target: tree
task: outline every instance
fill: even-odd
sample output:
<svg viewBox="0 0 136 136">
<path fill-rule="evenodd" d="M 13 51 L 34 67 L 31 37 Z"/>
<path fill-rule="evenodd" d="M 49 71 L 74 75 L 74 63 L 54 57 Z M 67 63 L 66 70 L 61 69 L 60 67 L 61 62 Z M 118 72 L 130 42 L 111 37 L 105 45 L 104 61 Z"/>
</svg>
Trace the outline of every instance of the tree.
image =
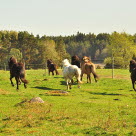
<svg viewBox="0 0 136 136">
<path fill-rule="evenodd" d="M 22 54 L 19 49 L 13 48 L 10 50 L 10 57 L 13 56 L 16 58 L 17 58 L 18 61 L 22 60 Z"/>
<path fill-rule="evenodd" d="M 120 59 L 124 62 L 121 63 L 124 63 L 120 65 L 123 65 L 120 67 L 126 68 L 128 66 L 129 60 L 131 60 L 136 51 L 136 47 L 133 40 L 132 40 L 128 34 L 124 33 L 120 33 L 114 32 L 113 34 L 112 32 L 110 44 L 107 46 L 108 50 L 109 57 L 110 55 L 111 57 L 113 53 L 114 59 L 115 57 L 115 62 L 119 62 L 120 61 L 116 61 L 116 59 Z"/>
<path fill-rule="evenodd" d="M 52 62 L 58 63 L 59 59 L 58 54 L 56 51 L 55 46 L 56 48 L 55 42 L 52 40 L 44 40 L 46 41 L 42 41 L 40 44 L 40 50 L 39 48 L 41 62 L 42 64 L 46 64 L 47 59 L 51 59 L 54 61 Z"/>
<path fill-rule="evenodd" d="M 63 40 L 61 39 L 59 39 L 56 43 L 56 50 L 58 54 L 59 58 L 59 63 L 61 64 L 63 59 L 68 58 L 69 58 L 69 55 L 66 51 L 65 45 Z"/>
</svg>

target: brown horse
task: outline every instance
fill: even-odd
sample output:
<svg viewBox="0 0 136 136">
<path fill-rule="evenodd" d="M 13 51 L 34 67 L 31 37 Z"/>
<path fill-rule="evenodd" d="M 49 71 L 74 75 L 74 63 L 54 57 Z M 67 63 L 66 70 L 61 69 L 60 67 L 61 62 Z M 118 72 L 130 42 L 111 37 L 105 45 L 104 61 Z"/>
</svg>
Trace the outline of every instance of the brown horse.
<svg viewBox="0 0 136 136">
<path fill-rule="evenodd" d="M 16 58 L 12 57 L 11 57 L 8 63 L 10 71 L 10 80 L 13 87 L 14 85 L 12 79 L 14 76 L 16 81 L 17 87 L 17 91 L 19 88 L 19 84 L 21 84 L 21 80 L 24 84 L 25 89 L 27 86 L 25 85 L 29 82 L 25 79 L 25 65 L 22 63 L 18 63 Z"/>
<path fill-rule="evenodd" d="M 129 70 L 131 74 L 131 79 L 133 88 L 136 92 L 135 84 L 136 78 L 136 61 L 135 60 L 131 60 L 129 66 Z"/>
<path fill-rule="evenodd" d="M 78 56 L 76 55 L 74 56 L 72 56 L 71 59 L 71 64 L 74 65 L 78 66 L 80 68 L 81 67 L 80 64 L 80 60 Z"/>
<path fill-rule="evenodd" d="M 85 55 L 82 59 L 81 64 L 81 79 L 82 81 L 83 74 L 87 74 L 87 84 L 89 79 L 90 84 L 91 82 L 91 72 L 93 75 L 96 83 L 98 79 L 98 76 L 95 71 L 96 71 L 95 66 L 95 64 L 91 62 L 90 58 L 86 56 Z"/>
<path fill-rule="evenodd" d="M 57 65 L 53 63 L 51 59 L 48 59 L 47 62 L 47 64 L 49 76 L 51 71 L 53 76 L 54 74 L 54 70 L 56 73 L 56 75 L 59 75 L 59 72 L 57 70 Z"/>
</svg>

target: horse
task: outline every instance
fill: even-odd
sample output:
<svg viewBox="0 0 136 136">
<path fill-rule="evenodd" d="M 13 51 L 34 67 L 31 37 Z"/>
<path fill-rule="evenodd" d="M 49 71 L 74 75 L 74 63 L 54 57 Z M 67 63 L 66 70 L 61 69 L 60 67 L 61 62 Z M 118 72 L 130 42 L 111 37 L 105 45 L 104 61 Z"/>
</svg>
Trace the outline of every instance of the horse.
<svg viewBox="0 0 136 136">
<path fill-rule="evenodd" d="M 76 65 L 80 68 L 81 67 L 80 64 L 80 60 L 78 56 L 76 55 L 75 55 L 71 57 L 71 63 L 72 65 Z"/>
<path fill-rule="evenodd" d="M 96 83 L 98 79 L 98 74 L 97 76 L 96 71 L 95 64 L 91 62 L 90 58 L 86 56 L 85 55 L 82 59 L 81 64 L 81 82 L 82 80 L 83 74 L 87 74 L 87 84 L 89 79 L 90 84 L 91 82 L 91 75 L 90 74 L 92 73 L 94 77 Z"/>
<path fill-rule="evenodd" d="M 23 63 L 17 62 L 17 59 L 13 57 L 11 57 L 8 62 L 9 67 L 10 71 L 10 80 L 13 87 L 14 85 L 14 84 L 12 80 L 12 78 L 16 77 L 15 78 L 17 86 L 17 90 L 19 90 L 19 84 L 21 84 L 21 80 L 24 84 L 24 88 L 27 88 L 26 84 L 29 82 L 25 79 L 25 65 Z"/>
<path fill-rule="evenodd" d="M 136 69 L 136 61 L 134 60 L 130 60 L 129 69 L 130 74 L 135 67 Z"/>
<path fill-rule="evenodd" d="M 53 76 L 54 74 L 54 70 L 56 73 L 56 75 L 59 75 L 59 71 L 58 73 L 57 68 L 56 64 L 54 64 L 50 58 L 49 60 L 48 58 L 47 63 L 48 70 L 49 76 L 51 71 Z"/>
<path fill-rule="evenodd" d="M 136 61 L 135 60 L 131 60 L 129 66 L 129 70 L 131 74 L 130 76 L 131 78 L 132 84 L 132 88 L 133 86 L 134 91 L 136 91 L 135 85 L 136 77 Z"/>
<path fill-rule="evenodd" d="M 62 61 L 63 67 L 63 75 L 67 85 L 67 90 L 71 89 L 72 82 L 72 78 L 75 76 L 78 82 L 78 88 L 80 88 L 80 84 L 82 83 L 80 79 L 81 75 L 81 71 L 80 68 L 79 68 L 75 65 L 71 65 L 68 60 L 69 59 L 65 59 Z"/>
</svg>

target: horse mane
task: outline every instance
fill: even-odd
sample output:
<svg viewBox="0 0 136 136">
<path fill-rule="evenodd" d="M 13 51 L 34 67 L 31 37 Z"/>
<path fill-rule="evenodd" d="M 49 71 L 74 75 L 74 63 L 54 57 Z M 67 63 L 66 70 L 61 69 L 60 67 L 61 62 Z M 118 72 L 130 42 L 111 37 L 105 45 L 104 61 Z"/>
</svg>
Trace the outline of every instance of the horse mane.
<svg viewBox="0 0 136 136">
<path fill-rule="evenodd" d="M 9 68 L 10 70 L 14 64 L 17 64 L 17 59 L 16 58 L 12 56 L 12 58 L 11 56 L 8 62 Z"/>
<path fill-rule="evenodd" d="M 71 65 L 68 59 L 65 59 L 61 62 L 63 63 L 63 67 L 66 66 L 70 66 Z"/>
<path fill-rule="evenodd" d="M 71 57 L 71 63 L 72 65 L 76 65 L 80 68 L 81 67 L 80 64 L 80 60 L 78 56 L 76 55 L 75 55 Z"/>
<path fill-rule="evenodd" d="M 48 59 L 47 62 L 47 66 L 48 68 L 50 64 L 53 63 L 51 59 Z"/>
<path fill-rule="evenodd" d="M 79 57 L 76 55 L 75 55 L 71 57 L 71 60 L 74 61 L 79 60 Z"/>
</svg>

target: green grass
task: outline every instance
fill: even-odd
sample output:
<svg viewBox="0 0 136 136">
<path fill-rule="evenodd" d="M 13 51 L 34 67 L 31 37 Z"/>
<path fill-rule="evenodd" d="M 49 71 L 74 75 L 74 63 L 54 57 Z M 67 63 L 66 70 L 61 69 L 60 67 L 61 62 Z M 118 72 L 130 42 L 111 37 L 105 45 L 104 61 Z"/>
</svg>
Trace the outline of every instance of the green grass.
<svg viewBox="0 0 136 136">
<path fill-rule="evenodd" d="M 29 81 L 28 88 L 24 90 L 23 84 L 19 85 L 20 89 L 19 91 L 16 90 L 16 86 L 12 87 L 9 80 L 9 71 L 0 71 L 0 136 L 31 136 L 65 136 L 63 135 L 72 136 L 132 136 L 136 135 L 136 92 L 132 90 L 132 87 L 130 79 L 130 74 L 128 70 L 123 70 L 119 69 L 114 71 L 114 79 L 111 78 L 112 76 L 110 69 L 98 69 L 97 72 L 100 78 L 96 84 L 93 79 L 91 84 L 86 82 L 86 75 L 84 75 L 83 80 L 80 90 L 75 82 L 71 90 L 68 91 L 68 94 L 64 95 L 58 95 L 51 93 L 56 91 L 61 90 L 67 91 L 64 79 L 63 79 L 62 75 L 56 76 L 50 76 L 43 70 L 29 70 L 25 72 L 27 73 L 26 77 Z M 34 97 L 40 97 L 46 102 L 43 104 L 32 104 L 28 103 L 18 104 L 24 100 L 29 100 Z"/>
</svg>

